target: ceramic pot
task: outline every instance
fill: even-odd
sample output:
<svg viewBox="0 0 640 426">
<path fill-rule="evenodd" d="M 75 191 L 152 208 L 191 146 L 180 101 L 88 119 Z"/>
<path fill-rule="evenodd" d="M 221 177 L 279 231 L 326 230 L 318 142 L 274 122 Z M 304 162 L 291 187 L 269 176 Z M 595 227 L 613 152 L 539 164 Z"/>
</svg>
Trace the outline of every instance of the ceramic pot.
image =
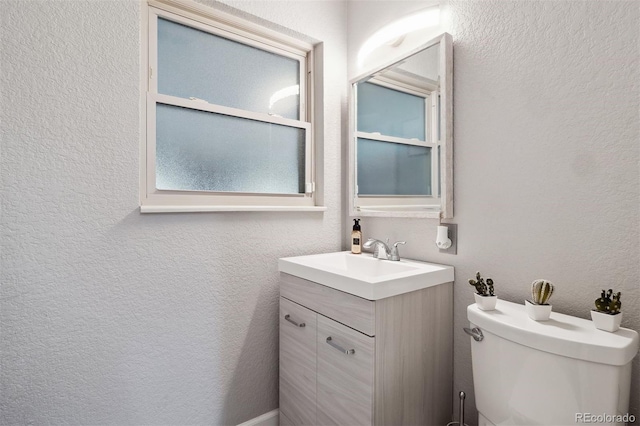
<svg viewBox="0 0 640 426">
<path fill-rule="evenodd" d="M 525 305 L 528 316 L 532 319 L 536 321 L 544 321 L 549 320 L 552 309 L 552 305 L 548 304 L 544 305 L 538 305 L 533 303 L 528 300 L 525 300 Z"/>
<path fill-rule="evenodd" d="M 591 313 L 592 320 L 596 328 L 604 331 L 613 332 L 617 331 L 620 327 L 622 316 L 622 312 L 613 315 L 592 310 Z"/>
<path fill-rule="evenodd" d="M 498 297 L 494 295 L 495 296 L 484 296 L 474 293 L 475 301 L 479 309 L 487 311 L 496 309 L 495 308 Z"/>
</svg>

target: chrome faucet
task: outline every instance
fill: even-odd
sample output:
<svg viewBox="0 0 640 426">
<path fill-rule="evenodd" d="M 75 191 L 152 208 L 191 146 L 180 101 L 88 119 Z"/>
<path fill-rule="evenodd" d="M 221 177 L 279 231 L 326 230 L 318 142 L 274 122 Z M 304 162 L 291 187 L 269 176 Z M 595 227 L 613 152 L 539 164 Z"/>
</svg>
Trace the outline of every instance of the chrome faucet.
<svg viewBox="0 0 640 426">
<path fill-rule="evenodd" d="M 398 248 L 398 244 L 406 244 L 405 240 L 394 243 L 392 248 L 389 248 L 387 238 L 387 243 L 379 240 L 370 238 L 364 243 L 363 248 L 368 250 L 373 248 L 373 257 L 384 260 L 399 261 L 400 259 Z"/>
</svg>

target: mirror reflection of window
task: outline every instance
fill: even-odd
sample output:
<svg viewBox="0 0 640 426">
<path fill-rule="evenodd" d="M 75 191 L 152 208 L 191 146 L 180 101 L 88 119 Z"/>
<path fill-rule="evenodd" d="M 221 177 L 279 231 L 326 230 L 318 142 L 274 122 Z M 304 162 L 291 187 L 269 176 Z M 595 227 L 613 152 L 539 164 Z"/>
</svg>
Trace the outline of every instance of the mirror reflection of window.
<svg viewBox="0 0 640 426">
<path fill-rule="evenodd" d="M 369 82 L 358 84 L 357 131 L 373 133 L 407 139 L 414 138 L 425 142 L 426 131 L 425 98 Z"/>
<path fill-rule="evenodd" d="M 358 138 L 357 143 L 358 167 L 358 195 L 381 195 L 426 196 L 431 195 L 431 148 L 422 146 L 410 145 Z"/>
<path fill-rule="evenodd" d="M 430 95 L 422 91 L 395 85 L 387 79 L 373 79 L 357 84 L 357 117 L 356 122 L 357 142 L 357 196 L 432 196 L 432 148 L 427 142 L 430 132 L 428 116 L 430 108 Z"/>
<path fill-rule="evenodd" d="M 453 69 L 451 35 L 443 34 L 390 61 L 351 80 L 350 106 L 349 165 L 349 210 L 351 215 L 398 217 L 453 218 L 452 143 L 452 85 Z"/>
</svg>

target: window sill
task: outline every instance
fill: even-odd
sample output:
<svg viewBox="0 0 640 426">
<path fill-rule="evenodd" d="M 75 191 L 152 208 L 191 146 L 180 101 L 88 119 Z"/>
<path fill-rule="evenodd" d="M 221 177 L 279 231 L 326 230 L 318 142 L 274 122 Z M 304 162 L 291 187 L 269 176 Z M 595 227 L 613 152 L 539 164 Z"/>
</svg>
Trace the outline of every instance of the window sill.
<svg viewBox="0 0 640 426">
<path fill-rule="evenodd" d="M 206 212 L 238 212 L 242 211 L 247 212 L 322 212 L 327 210 L 327 206 L 204 206 L 173 206 L 151 205 L 144 205 L 139 207 L 142 214 L 155 213 L 183 213 Z"/>
</svg>

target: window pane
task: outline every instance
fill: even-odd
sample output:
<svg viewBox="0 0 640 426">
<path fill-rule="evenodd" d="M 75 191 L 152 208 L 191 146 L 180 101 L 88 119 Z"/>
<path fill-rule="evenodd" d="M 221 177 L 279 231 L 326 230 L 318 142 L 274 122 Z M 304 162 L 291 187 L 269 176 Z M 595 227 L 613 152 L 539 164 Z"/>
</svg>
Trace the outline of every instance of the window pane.
<svg viewBox="0 0 640 426">
<path fill-rule="evenodd" d="M 305 130 L 296 128 L 161 104 L 156 105 L 156 188 L 162 190 L 182 190 L 293 194 L 304 193 L 305 173 Z"/>
<path fill-rule="evenodd" d="M 273 114 L 292 119 L 300 119 L 299 114 L 300 99 L 299 92 L 299 61 L 217 36 L 163 19 L 158 18 L 158 93 L 184 98 L 196 97 L 210 103 L 257 112 Z"/>
<path fill-rule="evenodd" d="M 358 195 L 405 195 L 424 196 L 431 195 L 431 148 L 427 147 L 408 145 L 358 138 L 357 143 L 357 175 Z"/>
<path fill-rule="evenodd" d="M 359 83 L 357 87 L 357 130 L 371 133 L 378 132 L 383 135 L 399 137 L 408 139 L 415 138 L 425 141 L 425 99 L 421 97 L 412 95 L 370 83 Z"/>
</svg>

